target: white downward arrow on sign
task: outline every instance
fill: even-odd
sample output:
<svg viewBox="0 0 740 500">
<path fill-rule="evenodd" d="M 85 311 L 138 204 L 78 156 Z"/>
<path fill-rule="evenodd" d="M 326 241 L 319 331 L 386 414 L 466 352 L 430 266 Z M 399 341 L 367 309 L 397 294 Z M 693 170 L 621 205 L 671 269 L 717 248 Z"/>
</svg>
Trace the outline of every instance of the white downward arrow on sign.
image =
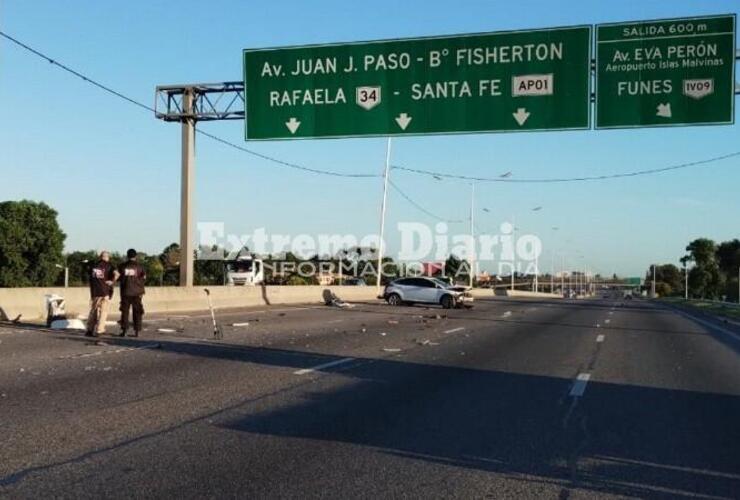
<svg viewBox="0 0 740 500">
<path fill-rule="evenodd" d="M 396 116 L 395 120 L 401 129 L 404 130 L 406 129 L 412 119 L 407 113 L 401 113 L 397 118 Z"/>
<path fill-rule="evenodd" d="M 527 109 L 523 108 L 519 108 L 518 107 L 517 112 L 513 113 L 512 114 L 519 126 L 522 126 L 527 120 L 530 115 L 531 114 L 525 110 Z"/>
<path fill-rule="evenodd" d="M 657 106 L 657 109 L 656 116 L 668 118 L 672 117 L 671 107 L 670 103 L 662 104 L 662 103 Z"/>
<path fill-rule="evenodd" d="M 296 119 L 295 117 L 291 117 L 288 122 L 285 122 L 285 124 L 291 133 L 291 134 L 295 134 L 301 123 L 301 122 Z"/>
</svg>

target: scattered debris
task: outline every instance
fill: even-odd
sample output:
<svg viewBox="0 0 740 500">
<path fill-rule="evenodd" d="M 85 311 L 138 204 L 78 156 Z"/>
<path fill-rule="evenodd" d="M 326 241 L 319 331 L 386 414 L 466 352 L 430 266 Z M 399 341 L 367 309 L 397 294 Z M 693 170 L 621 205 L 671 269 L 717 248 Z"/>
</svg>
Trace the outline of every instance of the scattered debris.
<svg viewBox="0 0 740 500">
<path fill-rule="evenodd" d="M 66 311 L 66 303 L 64 297 L 56 294 L 45 294 L 45 302 L 47 314 L 46 321 L 47 326 L 51 326 L 57 320 L 67 320 Z"/>
<path fill-rule="evenodd" d="M 441 345 L 437 342 L 432 342 L 431 340 L 427 339 L 416 339 L 415 341 L 418 345 L 427 346 L 434 346 Z"/>
<path fill-rule="evenodd" d="M 223 339 L 223 333 L 221 329 L 216 320 L 214 308 L 212 304 L 211 297 L 211 293 L 209 289 L 205 288 L 204 290 L 206 294 L 211 317 L 213 325 L 213 338 L 218 340 Z"/>
<path fill-rule="evenodd" d="M 50 322 L 50 327 L 55 330 L 80 330 L 85 331 L 86 327 L 82 320 L 78 319 L 56 319 Z"/>
<path fill-rule="evenodd" d="M 111 371 L 112 369 L 112 367 L 110 366 L 103 368 L 103 371 Z"/>
<path fill-rule="evenodd" d="M 350 308 L 355 306 L 346 302 L 341 299 L 329 289 L 323 289 L 322 295 L 325 305 L 330 306 L 344 308 Z"/>
</svg>

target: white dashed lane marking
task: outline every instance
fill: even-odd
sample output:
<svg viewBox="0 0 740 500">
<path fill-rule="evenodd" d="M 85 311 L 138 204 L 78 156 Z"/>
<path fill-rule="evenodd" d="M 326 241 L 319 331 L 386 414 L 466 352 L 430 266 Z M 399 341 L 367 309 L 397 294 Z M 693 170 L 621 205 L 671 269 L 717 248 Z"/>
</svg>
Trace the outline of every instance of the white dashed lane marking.
<svg viewBox="0 0 740 500">
<path fill-rule="evenodd" d="M 596 342 L 599 343 L 603 342 L 605 339 L 605 335 L 601 334 L 596 337 Z"/>
<path fill-rule="evenodd" d="M 570 392 L 570 396 L 575 397 L 580 397 L 584 394 L 587 384 L 590 379 L 591 375 L 588 373 L 580 373 L 574 382 Z"/>
<path fill-rule="evenodd" d="M 458 327 L 448 330 L 444 331 L 445 334 L 449 334 L 464 330 L 466 328 L 462 327 Z"/>
<path fill-rule="evenodd" d="M 354 360 L 356 358 L 344 358 L 319 365 L 309 368 L 298 370 L 293 373 L 296 375 L 303 375 L 315 372 L 316 371 L 335 366 L 349 362 Z"/>
<path fill-rule="evenodd" d="M 103 355 L 120 353 L 124 352 L 148 349 L 153 349 L 161 347 L 161 344 L 157 343 L 153 343 L 135 347 L 128 347 L 115 349 L 101 350 L 92 352 L 61 356 L 56 359 L 66 359 L 83 358 Z"/>
</svg>

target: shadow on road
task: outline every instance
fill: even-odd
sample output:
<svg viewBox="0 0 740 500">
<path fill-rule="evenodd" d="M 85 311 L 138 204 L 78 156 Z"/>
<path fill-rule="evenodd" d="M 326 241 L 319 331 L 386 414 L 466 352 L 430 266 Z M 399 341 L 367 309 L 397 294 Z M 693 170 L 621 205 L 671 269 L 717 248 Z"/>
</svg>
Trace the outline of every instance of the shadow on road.
<svg viewBox="0 0 740 500">
<path fill-rule="evenodd" d="M 598 382 L 589 384 L 586 395 L 571 412 L 570 381 L 558 378 L 425 365 L 395 361 L 381 360 L 353 368 L 345 374 L 359 381 L 337 390 L 314 392 L 300 404 L 288 404 L 260 414 L 229 418 L 222 424 L 226 428 L 243 432 L 357 444 L 377 448 L 380 452 L 420 460 L 511 475 L 526 474 L 547 481 L 565 482 L 569 486 L 613 494 L 646 497 L 673 497 L 700 494 L 736 498 L 740 492 L 740 399 L 736 396 L 618 385 Z"/>
<path fill-rule="evenodd" d="M 249 434 L 298 438 L 330 443 L 348 443 L 369 447 L 389 456 L 499 474 L 518 480 L 561 485 L 564 498 L 572 488 L 601 493 L 654 498 L 676 498 L 703 495 L 726 498 L 740 498 L 740 400 L 739 396 L 590 382 L 583 398 L 569 398 L 570 379 L 416 363 L 397 359 L 357 358 L 352 362 L 321 370 L 326 373 L 340 372 L 351 381 L 339 387 L 316 386 L 310 377 L 296 377 L 296 383 L 274 392 L 247 399 L 164 430 L 144 435 L 58 463 L 22 470 L 0 478 L 0 486 L 11 486 L 30 474 L 83 460 L 149 439 L 172 433 L 190 424 L 211 419 L 222 429 Z M 211 342 L 157 341 L 163 351 L 186 355 L 300 369 L 339 360 L 339 356 Z M 135 347 L 153 342 L 151 338 L 114 340 L 110 344 Z M 253 402 L 270 398 L 270 410 L 257 412 Z"/>
</svg>

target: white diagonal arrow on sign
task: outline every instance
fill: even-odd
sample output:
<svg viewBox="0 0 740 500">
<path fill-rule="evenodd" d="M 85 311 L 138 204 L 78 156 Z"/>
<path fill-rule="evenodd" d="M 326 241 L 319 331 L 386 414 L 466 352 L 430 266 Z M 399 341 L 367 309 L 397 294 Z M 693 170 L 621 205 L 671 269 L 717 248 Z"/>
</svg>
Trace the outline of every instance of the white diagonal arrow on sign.
<svg viewBox="0 0 740 500">
<path fill-rule="evenodd" d="M 656 116 L 668 118 L 672 117 L 671 107 L 670 103 L 662 104 L 661 102 L 657 107 L 657 109 Z"/>
<path fill-rule="evenodd" d="M 512 114 L 519 126 L 522 126 L 527 120 L 530 115 L 531 114 L 525 110 L 527 109 L 523 108 L 519 108 L 518 107 L 517 112 L 513 113 Z"/>
<path fill-rule="evenodd" d="M 286 127 L 288 128 L 291 133 L 292 134 L 296 134 L 295 133 L 301 124 L 302 123 L 295 118 L 296 117 L 291 117 L 288 122 L 285 122 Z"/>
<path fill-rule="evenodd" d="M 406 129 L 412 119 L 407 113 L 401 113 L 397 118 L 396 116 L 395 120 L 401 129 L 404 130 Z"/>
</svg>

